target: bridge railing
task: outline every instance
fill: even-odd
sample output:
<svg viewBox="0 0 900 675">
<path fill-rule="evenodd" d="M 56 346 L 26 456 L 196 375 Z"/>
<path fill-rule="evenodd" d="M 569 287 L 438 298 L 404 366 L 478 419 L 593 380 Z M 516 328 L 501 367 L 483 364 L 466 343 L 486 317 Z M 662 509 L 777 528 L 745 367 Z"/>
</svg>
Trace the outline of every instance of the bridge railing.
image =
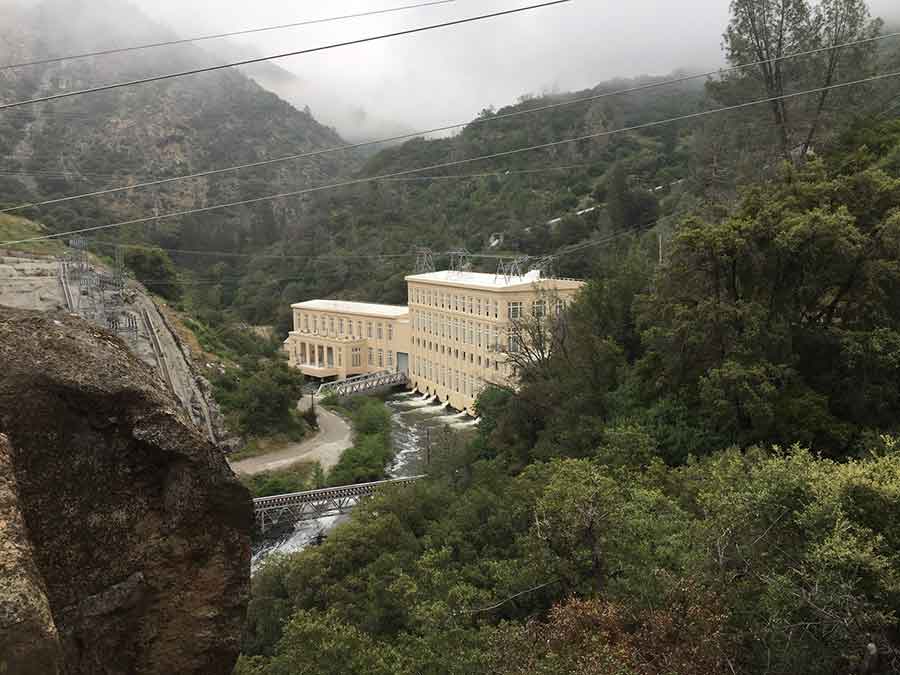
<svg viewBox="0 0 900 675">
<path fill-rule="evenodd" d="M 332 394 L 339 396 L 347 396 L 364 392 L 374 389 L 405 384 L 408 376 L 403 372 L 379 371 L 379 372 L 356 376 L 335 382 L 323 383 L 318 390 L 318 395 L 323 397 Z"/>
<path fill-rule="evenodd" d="M 386 487 L 408 485 L 426 476 L 411 477 L 330 488 L 253 499 L 256 520 L 261 531 L 265 532 L 268 527 L 289 519 L 298 522 L 330 515 L 344 514 L 358 504 L 360 500 L 373 495 Z"/>
</svg>

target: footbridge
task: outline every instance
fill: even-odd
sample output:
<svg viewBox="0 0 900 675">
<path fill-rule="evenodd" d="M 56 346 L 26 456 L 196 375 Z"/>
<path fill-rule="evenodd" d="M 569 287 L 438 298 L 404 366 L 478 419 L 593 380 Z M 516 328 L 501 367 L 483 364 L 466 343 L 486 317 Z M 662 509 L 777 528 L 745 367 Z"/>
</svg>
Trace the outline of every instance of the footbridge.
<svg viewBox="0 0 900 675">
<path fill-rule="evenodd" d="M 352 377 L 344 380 L 322 384 L 318 390 L 318 395 L 322 397 L 330 395 L 336 395 L 342 397 L 368 393 L 375 390 L 406 384 L 408 376 L 403 372 L 380 371 L 378 372 Z"/>
<path fill-rule="evenodd" d="M 365 499 L 387 488 L 398 486 L 408 486 L 426 476 L 411 477 L 296 493 L 254 499 L 255 518 L 259 529 L 263 533 L 272 526 L 286 522 L 293 523 L 346 513 Z"/>
</svg>

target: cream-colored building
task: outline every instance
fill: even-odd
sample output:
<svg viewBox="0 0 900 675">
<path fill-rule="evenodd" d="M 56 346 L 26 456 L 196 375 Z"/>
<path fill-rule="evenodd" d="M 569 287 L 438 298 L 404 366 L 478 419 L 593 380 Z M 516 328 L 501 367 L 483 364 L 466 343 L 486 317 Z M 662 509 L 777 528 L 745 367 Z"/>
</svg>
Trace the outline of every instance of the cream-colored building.
<svg viewBox="0 0 900 675">
<path fill-rule="evenodd" d="M 531 317 L 543 317 L 559 311 L 583 285 L 582 281 L 541 277 L 539 272 L 533 271 L 519 277 L 469 272 L 441 271 L 407 276 L 409 307 L 337 301 L 314 300 L 293 305 L 294 328 L 285 344 L 291 364 L 308 376 L 321 379 L 343 379 L 357 375 L 386 370 L 406 372 L 412 389 L 433 396 L 457 409 L 471 412 L 479 392 L 489 383 L 506 383 L 511 376 L 506 355 L 507 350 L 516 350 L 523 339 L 519 332 L 522 322 Z"/>
<path fill-rule="evenodd" d="M 385 370 L 407 372 L 410 337 L 409 312 L 407 307 L 331 300 L 313 300 L 292 305 L 294 329 L 285 342 L 290 364 L 299 369 L 307 376 L 320 379 L 345 379 L 352 376 Z"/>
<path fill-rule="evenodd" d="M 515 351 L 523 338 L 518 332 L 529 317 L 541 318 L 560 311 L 563 305 L 572 299 L 584 282 L 574 280 L 543 278 L 537 270 L 520 277 L 468 272 L 441 271 L 407 277 L 409 296 L 411 334 L 409 382 L 415 390 L 433 395 L 457 409 L 472 412 L 475 399 L 487 384 L 508 382 L 512 374 L 506 362 L 506 350 Z"/>
</svg>

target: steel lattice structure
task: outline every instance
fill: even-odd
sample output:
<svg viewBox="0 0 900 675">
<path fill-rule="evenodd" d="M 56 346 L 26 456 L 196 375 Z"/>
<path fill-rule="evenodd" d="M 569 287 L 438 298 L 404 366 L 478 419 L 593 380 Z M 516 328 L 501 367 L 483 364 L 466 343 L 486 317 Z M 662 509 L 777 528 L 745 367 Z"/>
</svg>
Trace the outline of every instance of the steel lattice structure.
<svg viewBox="0 0 900 675">
<path fill-rule="evenodd" d="M 264 532 L 274 525 L 285 522 L 293 523 L 346 513 L 358 504 L 361 500 L 371 496 L 387 487 L 408 485 L 426 476 L 412 477 L 290 494 L 254 499 L 255 518 L 260 531 Z"/>
<path fill-rule="evenodd" d="M 402 372 L 382 371 L 358 376 L 335 382 L 325 383 L 318 388 L 318 395 L 327 396 L 332 394 L 342 397 L 365 393 L 371 390 L 405 384 L 408 376 Z"/>
</svg>

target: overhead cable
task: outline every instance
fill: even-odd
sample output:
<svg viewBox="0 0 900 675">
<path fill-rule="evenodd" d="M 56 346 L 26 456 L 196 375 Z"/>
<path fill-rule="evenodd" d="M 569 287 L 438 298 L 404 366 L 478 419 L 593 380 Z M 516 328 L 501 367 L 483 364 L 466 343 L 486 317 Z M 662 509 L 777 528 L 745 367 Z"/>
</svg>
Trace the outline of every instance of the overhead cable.
<svg viewBox="0 0 900 675">
<path fill-rule="evenodd" d="M 144 217 L 116 223 L 95 226 L 16 241 L 2 242 L 0 246 L 5 246 L 33 242 L 114 228 L 163 220 L 299 196 L 329 190 L 352 186 L 434 170 L 505 157 L 605 137 L 696 119 L 747 108 L 780 100 L 784 100 L 899 77 L 900 71 L 856 80 L 742 103 L 632 126 L 588 134 L 577 137 L 470 158 L 430 165 L 372 177 L 365 177 L 288 192 L 159 215 Z"/>
<path fill-rule="evenodd" d="M 790 54 L 766 60 L 640 85 L 527 109 L 514 111 L 468 121 L 375 140 L 337 146 L 238 165 L 156 180 L 41 201 L 21 204 L 4 209 L 0 209 L 0 213 L 7 213 L 29 208 L 34 208 L 162 185 L 180 181 L 201 178 L 335 153 L 402 141 L 438 133 L 453 131 L 460 129 L 579 104 L 597 101 L 606 98 L 656 89 L 716 75 L 723 76 L 733 72 L 751 68 L 767 63 L 803 57 L 822 52 L 850 47 L 899 36 L 900 32 Z"/>
<path fill-rule="evenodd" d="M 183 38 L 119 48 L 113 48 L 97 51 L 64 56 L 51 57 L 25 62 L 4 65 L 0 66 L 0 70 L 6 70 L 109 55 L 198 42 L 239 36 L 326 23 L 399 12 L 420 8 L 453 3 L 458 0 L 433 0 L 433 1 L 344 15 L 301 21 L 270 26 L 247 29 L 215 34 Z"/>
<path fill-rule="evenodd" d="M 0 111 L 78 96 L 102 92 L 188 76 L 297 56 L 357 45 L 480 21 L 568 3 L 573 0 L 548 0 L 547 2 L 425 26 L 316 47 L 211 66 L 94 87 L 85 89 L 69 91 L 51 95 L 8 103 L 0 104 Z"/>
</svg>

